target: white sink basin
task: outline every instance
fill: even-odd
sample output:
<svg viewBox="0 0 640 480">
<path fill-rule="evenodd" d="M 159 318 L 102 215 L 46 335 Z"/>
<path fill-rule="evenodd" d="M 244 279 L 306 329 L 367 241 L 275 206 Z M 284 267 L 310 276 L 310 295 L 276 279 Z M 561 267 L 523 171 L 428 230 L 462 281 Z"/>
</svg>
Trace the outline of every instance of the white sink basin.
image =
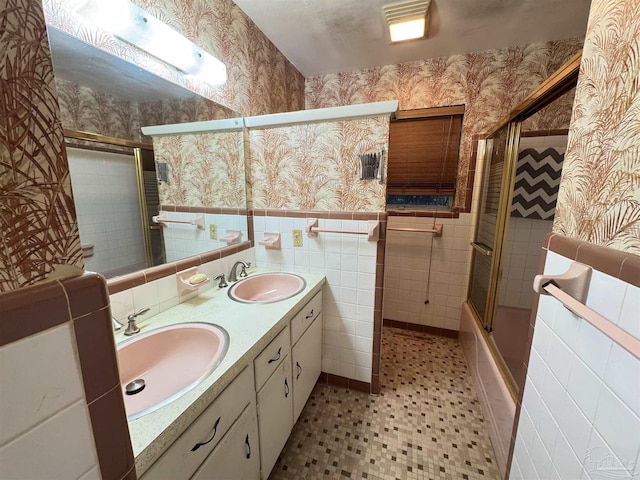
<svg viewBox="0 0 640 480">
<path fill-rule="evenodd" d="M 268 273 L 253 276 L 240 281 L 236 283 L 229 289 L 228 293 L 230 298 L 236 301 L 244 303 L 261 304 L 278 302 L 290 298 L 299 293 L 306 287 L 306 281 L 301 277 L 297 275 L 289 273 Z"/>
<path fill-rule="evenodd" d="M 156 410 L 189 391 L 210 375 L 223 359 L 227 351 L 229 343 L 228 333 L 221 327 L 204 323 L 185 323 L 160 328 L 139 335 L 118 345 L 117 356 L 127 418 L 131 420 Z M 133 382 L 140 379 L 144 382 Z"/>
</svg>

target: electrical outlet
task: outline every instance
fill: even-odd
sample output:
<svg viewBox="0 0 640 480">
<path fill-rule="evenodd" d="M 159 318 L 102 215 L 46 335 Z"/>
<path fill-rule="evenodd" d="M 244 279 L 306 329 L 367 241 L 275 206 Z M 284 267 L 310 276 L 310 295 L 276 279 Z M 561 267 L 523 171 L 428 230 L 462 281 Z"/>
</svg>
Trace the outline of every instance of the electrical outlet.
<svg viewBox="0 0 640 480">
<path fill-rule="evenodd" d="M 217 225 L 213 224 L 210 224 L 209 227 L 209 231 L 210 239 L 215 240 L 219 239 L 218 238 L 217 229 Z"/>
<path fill-rule="evenodd" d="M 303 241 L 302 230 L 292 230 L 293 240 L 293 246 L 296 247 L 302 247 L 303 245 Z"/>
</svg>

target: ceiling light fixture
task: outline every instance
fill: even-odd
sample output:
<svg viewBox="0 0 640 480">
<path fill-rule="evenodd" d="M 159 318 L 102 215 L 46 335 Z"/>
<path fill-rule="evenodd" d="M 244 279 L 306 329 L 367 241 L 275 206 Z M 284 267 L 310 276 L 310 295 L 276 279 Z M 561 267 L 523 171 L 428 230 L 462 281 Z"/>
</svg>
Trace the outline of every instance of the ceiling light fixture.
<svg viewBox="0 0 640 480">
<path fill-rule="evenodd" d="M 219 86 L 225 83 L 227 79 L 226 66 L 216 58 L 193 43 L 178 32 L 128 0 L 88 0 L 75 10 L 81 17 L 106 31 L 185 73 L 193 75 L 212 86 Z"/>
<path fill-rule="evenodd" d="M 386 22 L 389 28 L 391 43 L 394 43 L 426 37 L 428 28 L 428 13 L 431 0 L 411 0 L 413 1 L 404 2 L 383 6 L 383 11 Z"/>
</svg>

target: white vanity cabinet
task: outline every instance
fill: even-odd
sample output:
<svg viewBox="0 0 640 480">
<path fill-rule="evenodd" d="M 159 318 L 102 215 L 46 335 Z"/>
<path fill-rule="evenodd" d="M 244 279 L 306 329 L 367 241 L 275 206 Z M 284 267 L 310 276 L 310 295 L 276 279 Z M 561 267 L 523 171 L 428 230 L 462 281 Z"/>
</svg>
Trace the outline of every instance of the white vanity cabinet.
<svg viewBox="0 0 640 480">
<path fill-rule="evenodd" d="M 292 413 L 293 404 L 292 379 L 291 375 L 289 326 L 287 326 L 263 351 L 254 361 L 256 375 L 256 385 L 259 389 L 257 393 L 257 403 L 260 445 L 261 471 L 261 478 L 267 479 L 276 462 L 278 457 L 288 438 L 293 426 Z M 270 373 L 269 379 L 264 379 L 265 373 Z"/>
<path fill-rule="evenodd" d="M 254 396 L 254 380 L 253 369 L 245 368 L 183 433 L 143 475 L 142 480 L 153 480 L 158 479 L 177 480 L 190 478 L 193 474 L 204 461 L 247 406 L 255 405 Z"/>
<path fill-rule="evenodd" d="M 314 319 L 312 323 L 292 349 L 293 400 L 293 423 L 297 421 L 316 383 L 321 372 L 322 344 L 322 317 L 319 313 Z"/>
<path fill-rule="evenodd" d="M 245 409 L 243 413 L 194 475 L 191 480 L 257 480 L 260 476 L 260 456 L 258 448 L 258 429 L 255 405 L 250 403 Z"/>
</svg>

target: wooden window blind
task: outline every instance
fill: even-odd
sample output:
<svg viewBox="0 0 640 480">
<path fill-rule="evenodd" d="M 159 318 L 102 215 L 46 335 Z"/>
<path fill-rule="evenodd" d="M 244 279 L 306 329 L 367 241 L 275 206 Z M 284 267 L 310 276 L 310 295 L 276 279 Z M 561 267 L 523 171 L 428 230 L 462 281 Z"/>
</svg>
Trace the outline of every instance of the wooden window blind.
<svg viewBox="0 0 640 480">
<path fill-rule="evenodd" d="M 464 107 L 451 108 L 447 106 L 447 112 L 442 111 L 443 115 L 435 115 L 431 113 L 440 109 L 431 109 L 423 116 L 416 118 L 417 113 L 400 114 L 399 119 L 390 124 L 388 164 L 388 178 L 387 193 L 391 195 L 453 195 L 455 190 Z"/>
</svg>

